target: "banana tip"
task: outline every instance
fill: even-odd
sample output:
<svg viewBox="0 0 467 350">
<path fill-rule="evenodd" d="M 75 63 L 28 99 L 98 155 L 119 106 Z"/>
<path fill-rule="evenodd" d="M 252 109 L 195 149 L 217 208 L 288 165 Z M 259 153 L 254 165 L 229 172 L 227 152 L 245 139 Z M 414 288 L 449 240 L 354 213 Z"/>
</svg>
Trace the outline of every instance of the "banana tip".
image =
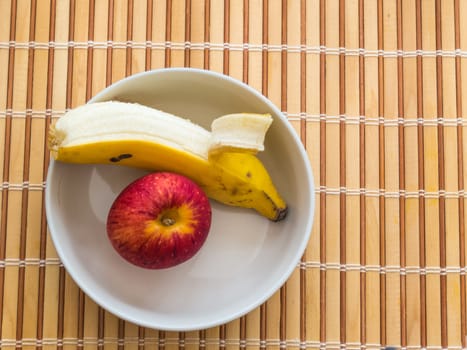
<svg viewBox="0 0 467 350">
<path fill-rule="evenodd" d="M 276 212 L 277 214 L 274 220 L 272 221 L 276 222 L 280 221 L 286 218 L 286 217 L 288 213 L 288 206 L 282 208 L 278 208 Z"/>
</svg>

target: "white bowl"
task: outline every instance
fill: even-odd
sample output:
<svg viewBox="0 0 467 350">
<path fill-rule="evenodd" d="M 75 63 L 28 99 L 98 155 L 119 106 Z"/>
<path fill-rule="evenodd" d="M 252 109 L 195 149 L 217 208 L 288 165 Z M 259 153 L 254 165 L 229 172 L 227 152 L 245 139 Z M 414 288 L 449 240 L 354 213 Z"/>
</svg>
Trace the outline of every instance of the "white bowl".
<svg viewBox="0 0 467 350">
<path fill-rule="evenodd" d="M 48 173 L 46 192 L 46 212 L 51 235 L 60 258 L 68 272 L 81 289 L 99 305 L 121 318 L 142 326 L 164 330 L 183 331 L 204 329 L 222 324 L 244 315 L 264 302 L 283 285 L 296 267 L 306 247 L 311 232 L 314 210 L 314 187 L 312 174 L 307 155 L 298 137 L 288 121 L 270 101 L 250 87 L 227 76 L 198 69 L 181 68 L 177 69 L 164 69 L 140 73 L 117 82 L 94 97 L 91 102 L 117 99 L 141 103 L 185 117 L 209 129 L 212 118 L 234 112 L 271 112 L 274 121 L 266 136 L 265 149 L 260 155 L 279 190 L 289 205 L 289 213 L 285 220 L 274 223 L 250 210 L 230 207 L 213 202 L 213 220 L 208 239 L 196 256 L 182 264 L 166 270 L 149 270 L 136 267 L 126 262 L 115 252 L 107 238 L 105 226 L 108 211 L 117 194 L 130 182 L 147 172 L 115 165 L 74 165 L 51 161 Z"/>
</svg>

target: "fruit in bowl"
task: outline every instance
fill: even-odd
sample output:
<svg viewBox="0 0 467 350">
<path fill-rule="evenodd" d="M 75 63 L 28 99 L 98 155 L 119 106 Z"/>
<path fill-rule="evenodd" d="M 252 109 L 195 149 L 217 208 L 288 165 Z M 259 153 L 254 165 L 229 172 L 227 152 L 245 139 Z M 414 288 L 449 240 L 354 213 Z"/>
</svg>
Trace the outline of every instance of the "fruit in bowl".
<svg viewBox="0 0 467 350">
<path fill-rule="evenodd" d="M 55 159 L 63 162 L 80 163 L 116 164 L 147 169 L 155 171 L 168 171 L 178 173 L 195 181 L 210 198 L 227 205 L 254 209 L 260 214 L 273 221 L 280 221 L 286 217 L 288 210 L 287 204 L 278 191 L 266 168 L 256 154 L 264 149 L 263 144 L 265 135 L 272 121 L 271 114 L 239 113 L 224 115 L 214 119 L 211 132 L 187 119 L 136 103 L 128 103 L 117 101 L 107 101 L 87 104 L 73 109 L 60 118 L 50 130 L 49 139 L 49 146 Z"/>
<path fill-rule="evenodd" d="M 114 201 L 108 215 L 107 224 L 107 234 L 115 250 L 126 260 L 135 265 L 146 268 L 153 269 L 169 268 L 182 263 L 193 257 L 200 249 L 207 238 L 211 224 L 211 207 L 208 199 L 200 187 L 189 179 L 178 174 L 165 172 L 159 172 L 146 175 L 134 181 L 125 188 Z"/>
<path fill-rule="evenodd" d="M 252 210 L 224 205 L 214 200 L 210 201 L 212 208 L 212 223 L 206 242 L 194 258 L 173 268 L 153 270 L 140 268 L 126 262 L 113 249 L 105 232 L 108 212 L 118 194 L 132 181 L 147 174 L 147 170 L 120 166 L 124 164 L 135 163 L 137 156 L 150 156 L 147 152 L 130 153 L 127 148 L 120 153 L 112 152 L 109 158 L 116 157 L 117 163 L 103 158 L 106 164 L 72 164 L 53 157 L 50 163 L 45 191 L 47 220 L 57 253 L 67 271 L 86 295 L 110 313 L 130 322 L 151 328 L 170 331 L 184 331 L 204 329 L 224 324 L 247 313 L 260 305 L 276 292 L 297 268 L 312 231 L 315 197 L 314 179 L 308 156 L 296 132 L 289 121 L 273 103 L 252 88 L 227 76 L 213 72 L 189 68 L 171 68 L 140 73 L 113 84 L 92 98 L 89 104 L 110 101 L 123 101 L 140 104 L 186 118 L 208 130 L 216 117 L 243 112 L 270 114 L 273 120 L 265 139 L 263 152 L 259 151 L 258 156 L 290 210 L 285 219 L 278 222 L 269 221 Z M 89 120 L 98 122 L 99 114 Z M 104 131 L 112 126 L 107 121 Z M 61 144 L 53 152 L 60 153 Z M 82 146 L 81 151 L 93 149 Z"/>
</svg>

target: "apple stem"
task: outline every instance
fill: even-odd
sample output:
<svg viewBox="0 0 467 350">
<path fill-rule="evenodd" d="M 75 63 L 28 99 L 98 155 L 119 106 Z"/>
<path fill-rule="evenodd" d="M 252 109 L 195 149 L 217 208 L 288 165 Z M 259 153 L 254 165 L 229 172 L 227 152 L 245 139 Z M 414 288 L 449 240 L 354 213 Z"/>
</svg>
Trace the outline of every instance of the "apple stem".
<svg viewBox="0 0 467 350">
<path fill-rule="evenodd" d="M 164 217 L 163 219 L 162 217 L 162 221 L 161 219 L 163 225 L 166 226 L 170 226 L 174 224 L 175 223 L 175 219 L 168 217 Z"/>
</svg>

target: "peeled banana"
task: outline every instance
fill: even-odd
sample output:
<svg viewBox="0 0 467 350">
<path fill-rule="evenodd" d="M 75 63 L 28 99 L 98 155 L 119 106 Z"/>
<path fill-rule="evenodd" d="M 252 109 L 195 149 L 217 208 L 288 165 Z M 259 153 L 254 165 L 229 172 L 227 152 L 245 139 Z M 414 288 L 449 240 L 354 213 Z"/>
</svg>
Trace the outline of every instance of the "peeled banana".
<svg viewBox="0 0 467 350">
<path fill-rule="evenodd" d="M 255 153 L 263 149 L 264 134 L 273 120 L 269 115 L 237 114 L 221 117 L 213 122 L 215 132 L 211 132 L 186 119 L 138 104 L 112 101 L 87 104 L 73 109 L 60 118 L 50 130 L 48 144 L 54 158 L 58 161 L 74 163 L 112 163 L 160 171 L 172 171 L 187 176 L 199 184 L 209 197 L 224 204 L 253 209 L 270 220 L 277 221 L 284 219 L 287 213 L 287 205 L 279 193 L 266 169 Z M 228 128 L 232 130 L 229 135 Z"/>
</svg>

